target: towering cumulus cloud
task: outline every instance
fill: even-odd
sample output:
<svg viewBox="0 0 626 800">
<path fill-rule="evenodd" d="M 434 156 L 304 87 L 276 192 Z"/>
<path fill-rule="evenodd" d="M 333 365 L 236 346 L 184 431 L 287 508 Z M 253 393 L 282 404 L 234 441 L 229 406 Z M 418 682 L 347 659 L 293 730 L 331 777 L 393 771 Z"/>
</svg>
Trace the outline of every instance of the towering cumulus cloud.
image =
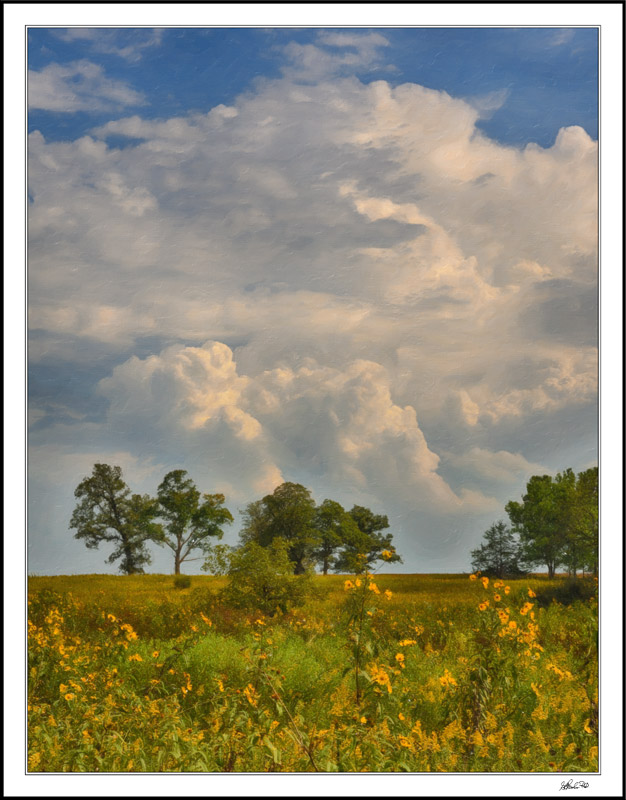
<svg viewBox="0 0 626 800">
<path fill-rule="evenodd" d="M 313 42 L 286 45 L 283 72 L 204 112 L 192 111 L 166 118 L 143 112 L 145 93 L 83 61 L 37 70 L 30 91 L 39 108 L 107 111 L 85 136 L 47 139 L 43 128 L 29 135 L 29 274 L 31 345 L 32 486 L 55 503 L 45 531 L 34 507 L 31 540 L 35 571 L 66 538 L 73 489 L 95 461 L 122 463 L 136 488 L 153 492 L 166 470 L 185 467 L 204 491 L 224 491 L 234 510 L 289 479 L 309 485 L 318 501 L 331 497 L 387 513 L 407 570 L 462 569 L 482 532 L 537 469 L 584 468 L 595 458 L 597 270 L 597 143 L 579 126 L 562 127 L 551 147 L 499 143 L 482 132 L 481 118 L 511 100 L 507 92 L 466 100 L 411 82 L 367 77 L 394 59 L 389 37 L 377 33 L 327 32 Z M 101 556 L 81 553 L 75 571 L 101 571 Z M 110 38 L 92 52 L 123 54 Z M 167 42 L 161 35 L 149 40 L 151 51 Z M 94 43 L 88 34 L 71 41 Z"/>
</svg>

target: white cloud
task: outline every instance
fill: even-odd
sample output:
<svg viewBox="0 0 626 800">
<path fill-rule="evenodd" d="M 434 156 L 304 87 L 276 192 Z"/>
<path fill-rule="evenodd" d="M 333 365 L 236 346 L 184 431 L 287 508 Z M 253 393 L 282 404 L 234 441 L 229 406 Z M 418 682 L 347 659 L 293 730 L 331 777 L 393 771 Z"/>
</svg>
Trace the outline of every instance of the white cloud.
<svg viewBox="0 0 626 800">
<path fill-rule="evenodd" d="M 39 70 L 28 70 L 28 108 L 67 113 L 88 110 L 118 111 L 127 106 L 145 105 L 145 100 L 142 94 L 134 90 L 125 82 L 106 77 L 102 67 L 86 60 L 82 60 L 65 65 L 52 63 Z"/>
<path fill-rule="evenodd" d="M 142 58 L 144 49 L 161 45 L 164 30 L 158 28 L 148 29 L 141 29 L 135 28 L 128 32 L 122 29 L 74 27 L 70 28 L 57 30 L 55 34 L 58 38 L 66 42 L 80 41 L 89 44 L 94 52 L 116 55 L 130 62 L 136 62 Z"/>
<path fill-rule="evenodd" d="M 380 48 L 389 46 L 389 41 L 379 33 L 366 34 L 323 31 L 318 34 L 317 44 L 302 44 L 292 41 L 283 50 L 290 64 L 283 68 L 283 73 L 291 79 L 311 83 L 336 75 L 358 73 L 382 66 Z"/>
<path fill-rule="evenodd" d="M 319 495 L 372 506 L 390 514 L 406 548 L 436 550 L 449 534 L 459 546 L 465 523 L 495 512 L 503 475 L 521 481 L 525 468 L 571 456 L 567 443 L 586 435 L 589 451 L 596 432 L 577 429 L 578 414 L 595 408 L 597 361 L 594 294 L 597 275 L 596 183 L 597 145 L 580 127 L 562 129 L 552 147 L 505 148 L 477 131 L 478 110 L 468 103 L 417 85 L 364 84 L 341 74 L 343 59 L 383 45 L 374 39 L 360 49 L 331 32 L 304 54 L 317 70 L 305 85 L 296 74 L 274 80 L 208 113 L 157 121 L 134 116 L 112 120 L 78 141 L 47 143 L 37 131 L 30 136 L 29 290 L 31 327 L 40 331 L 46 346 L 32 342 L 34 370 L 62 360 L 88 365 L 91 353 L 104 351 L 119 365 L 99 384 L 109 410 L 99 421 L 49 428 L 36 410 L 36 444 L 87 436 L 91 452 L 128 450 L 141 461 L 188 468 L 206 488 L 224 486 L 243 504 L 291 478 L 311 485 Z M 139 140 L 124 148 L 106 147 L 110 134 Z"/>
<path fill-rule="evenodd" d="M 458 455 L 447 453 L 442 457 L 455 467 L 480 478 L 499 484 L 523 485 L 526 479 L 534 474 L 545 474 L 551 471 L 540 464 L 529 462 L 523 455 L 502 450 L 495 452 L 479 447 L 473 447 L 463 453 Z"/>
</svg>

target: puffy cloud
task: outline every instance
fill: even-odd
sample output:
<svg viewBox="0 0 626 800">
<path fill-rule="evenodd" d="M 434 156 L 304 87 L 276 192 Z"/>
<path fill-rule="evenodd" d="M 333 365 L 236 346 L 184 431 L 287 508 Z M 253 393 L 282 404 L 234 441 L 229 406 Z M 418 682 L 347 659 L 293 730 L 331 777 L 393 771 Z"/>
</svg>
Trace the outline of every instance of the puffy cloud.
<svg viewBox="0 0 626 800">
<path fill-rule="evenodd" d="M 33 369 L 50 369 L 57 363 L 102 363 L 64 398 L 64 428 L 47 405 L 33 396 L 35 442 L 85 436 L 96 447 L 151 456 L 153 463 L 197 469 L 207 489 L 220 485 L 243 504 L 288 478 L 308 482 L 320 495 L 373 506 L 390 515 L 411 553 L 423 546 L 434 557 L 443 540 L 458 548 L 465 535 L 462 520 L 492 514 L 504 485 L 497 475 L 520 476 L 530 467 L 572 455 L 565 443 L 579 437 L 579 413 L 594 411 L 597 394 L 596 309 L 597 249 L 597 145 L 580 127 L 563 128 L 552 147 L 507 147 L 486 138 L 475 126 L 482 112 L 502 98 L 470 103 L 415 84 L 364 83 L 343 73 L 375 63 L 385 44 L 377 35 L 326 32 L 308 49 L 290 49 L 294 61 L 284 75 L 208 112 L 156 121 L 134 116 L 111 120 L 77 141 L 47 143 L 38 131 L 30 135 L 29 287 Z M 68 107 L 88 102 L 65 73 L 51 71 L 45 80 L 78 93 Z M 121 92 L 97 95 L 99 104 L 137 102 Z M 90 396 L 107 405 L 97 418 L 84 414 Z M 122 136 L 129 140 L 125 148 L 107 145 Z M 588 429 L 585 455 L 595 434 Z M 107 78 L 92 73 L 93 86 Z"/>
<path fill-rule="evenodd" d="M 308 83 L 313 83 L 323 78 L 341 74 L 352 74 L 370 70 L 381 65 L 381 56 L 378 48 L 389 46 L 389 41 L 379 33 L 362 34 L 353 32 L 321 31 L 317 38 L 318 45 L 291 42 L 283 50 L 289 62 L 283 69 L 283 73 L 291 79 Z"/>
<path fill-rule="evenodd" d="M 143 96 L 124 82 L 106 77 L 104 71 L 100 65 L 84 60 L 64 65 L 52 63 L 39 70 L 28 70 L 28 106 L 32 109 L 69 113 L 86 110 L 117 111 L 127 106 L 143 105 L 145 101 Z"/>
<path fill-rule="evenodd" d="M 207 342 L 201 347 L 174 346 L 145 359 L 131 358 L 98 385 L 109 401 L 108 423 L 116 432 L 135 440 L 142 450 L 161 460 L 170 440 L 189 447 L 193 438 L 200 460 L 203 446 L 208 456 L 217 437 L 220 443 L 220 480 L 247 482 L 248 493 L 275 486 L 287 475 L 305 475 L 309 481 L 341 486 L 343 492 L 372 492 L 382 505 L 392 499 L 402 505 L 419 502 L 422 509 L 433 512 L 443 506 L 450 514 L 492 506 L 492 501 L 474 492 L 455 494 L 438 473 L 439 458 L 428 446 L 411 406 L 400 407 L 393 402 L 388 373 L 380 364 L 358 359 L 340 370 L 306 359 L 300 368 L 278 367 L 253 377 L 239 374 L 230 348 L 220 342 Z M 244 476 L 240 473 L 242 457 L 248 461 Z"/>
</svg>

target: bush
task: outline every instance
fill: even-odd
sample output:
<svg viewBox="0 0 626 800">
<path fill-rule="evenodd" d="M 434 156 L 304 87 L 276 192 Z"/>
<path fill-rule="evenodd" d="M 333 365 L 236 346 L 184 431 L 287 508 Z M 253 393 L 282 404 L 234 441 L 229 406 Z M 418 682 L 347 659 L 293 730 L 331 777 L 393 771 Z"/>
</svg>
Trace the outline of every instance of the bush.
<svg viewBox="0 0 626 800">
<path fill-rule="evenodd" d="M 597 589 L 595 582 L 591 579 L 587 578 L 568 578 L 557 583 L 552 583 L 546 587 L 541 587 L 537 589 L 537 602 L 539 606 L 544 607 L 549 606 L 553 601 L 564 605 L 571 605 L 577 601 L 587 601 L 596 595 Z"/>
<path fill-rule="evenodd" d="M 188 589 L 191 585 L 191 577 L 187 575 L 176 575 L 174 578 L 174 587 L 177 589 Z"/>
<path fill-rule="evenodd" d="M 272 616 L 279 610 L 284 613 L 291 608 L 303 605 L 309 595 L 311 580 L 310 574 L 294 575 L 294 567 L 288 556 L 288 544 L 282 539 L 276 537 L 268 547 L 263 547 L 255 542 L 250 542 L 235 550 L 230 554 L 228 574 L 230 581 L 222 593 L 226 602 L 237 608 L 260 611 L 265 614 Z"/>
</svg>

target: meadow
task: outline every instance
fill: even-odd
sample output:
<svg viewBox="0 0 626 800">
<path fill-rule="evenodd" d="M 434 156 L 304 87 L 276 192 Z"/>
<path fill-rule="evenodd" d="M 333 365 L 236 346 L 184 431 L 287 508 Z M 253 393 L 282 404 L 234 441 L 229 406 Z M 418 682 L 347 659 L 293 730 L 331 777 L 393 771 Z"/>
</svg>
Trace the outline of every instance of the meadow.
<svg viewBox="0 0 626 800">
<path fill-rule="evenodd" d="M 302 608 L 269 616 L 228 607 L 218 594 L 227 579 L 193 575 L 189 588 L 175 588 L 172 575 L 30 577 L 28 601 L 28 771 L 33 772 L 592 772 L 598 771 L 597 583 L 592 579 L 529 577 L 503 582 L 477 575 L 381 575 L 367 576 L 315 576 L 312 596 Z"/>
</svg>

